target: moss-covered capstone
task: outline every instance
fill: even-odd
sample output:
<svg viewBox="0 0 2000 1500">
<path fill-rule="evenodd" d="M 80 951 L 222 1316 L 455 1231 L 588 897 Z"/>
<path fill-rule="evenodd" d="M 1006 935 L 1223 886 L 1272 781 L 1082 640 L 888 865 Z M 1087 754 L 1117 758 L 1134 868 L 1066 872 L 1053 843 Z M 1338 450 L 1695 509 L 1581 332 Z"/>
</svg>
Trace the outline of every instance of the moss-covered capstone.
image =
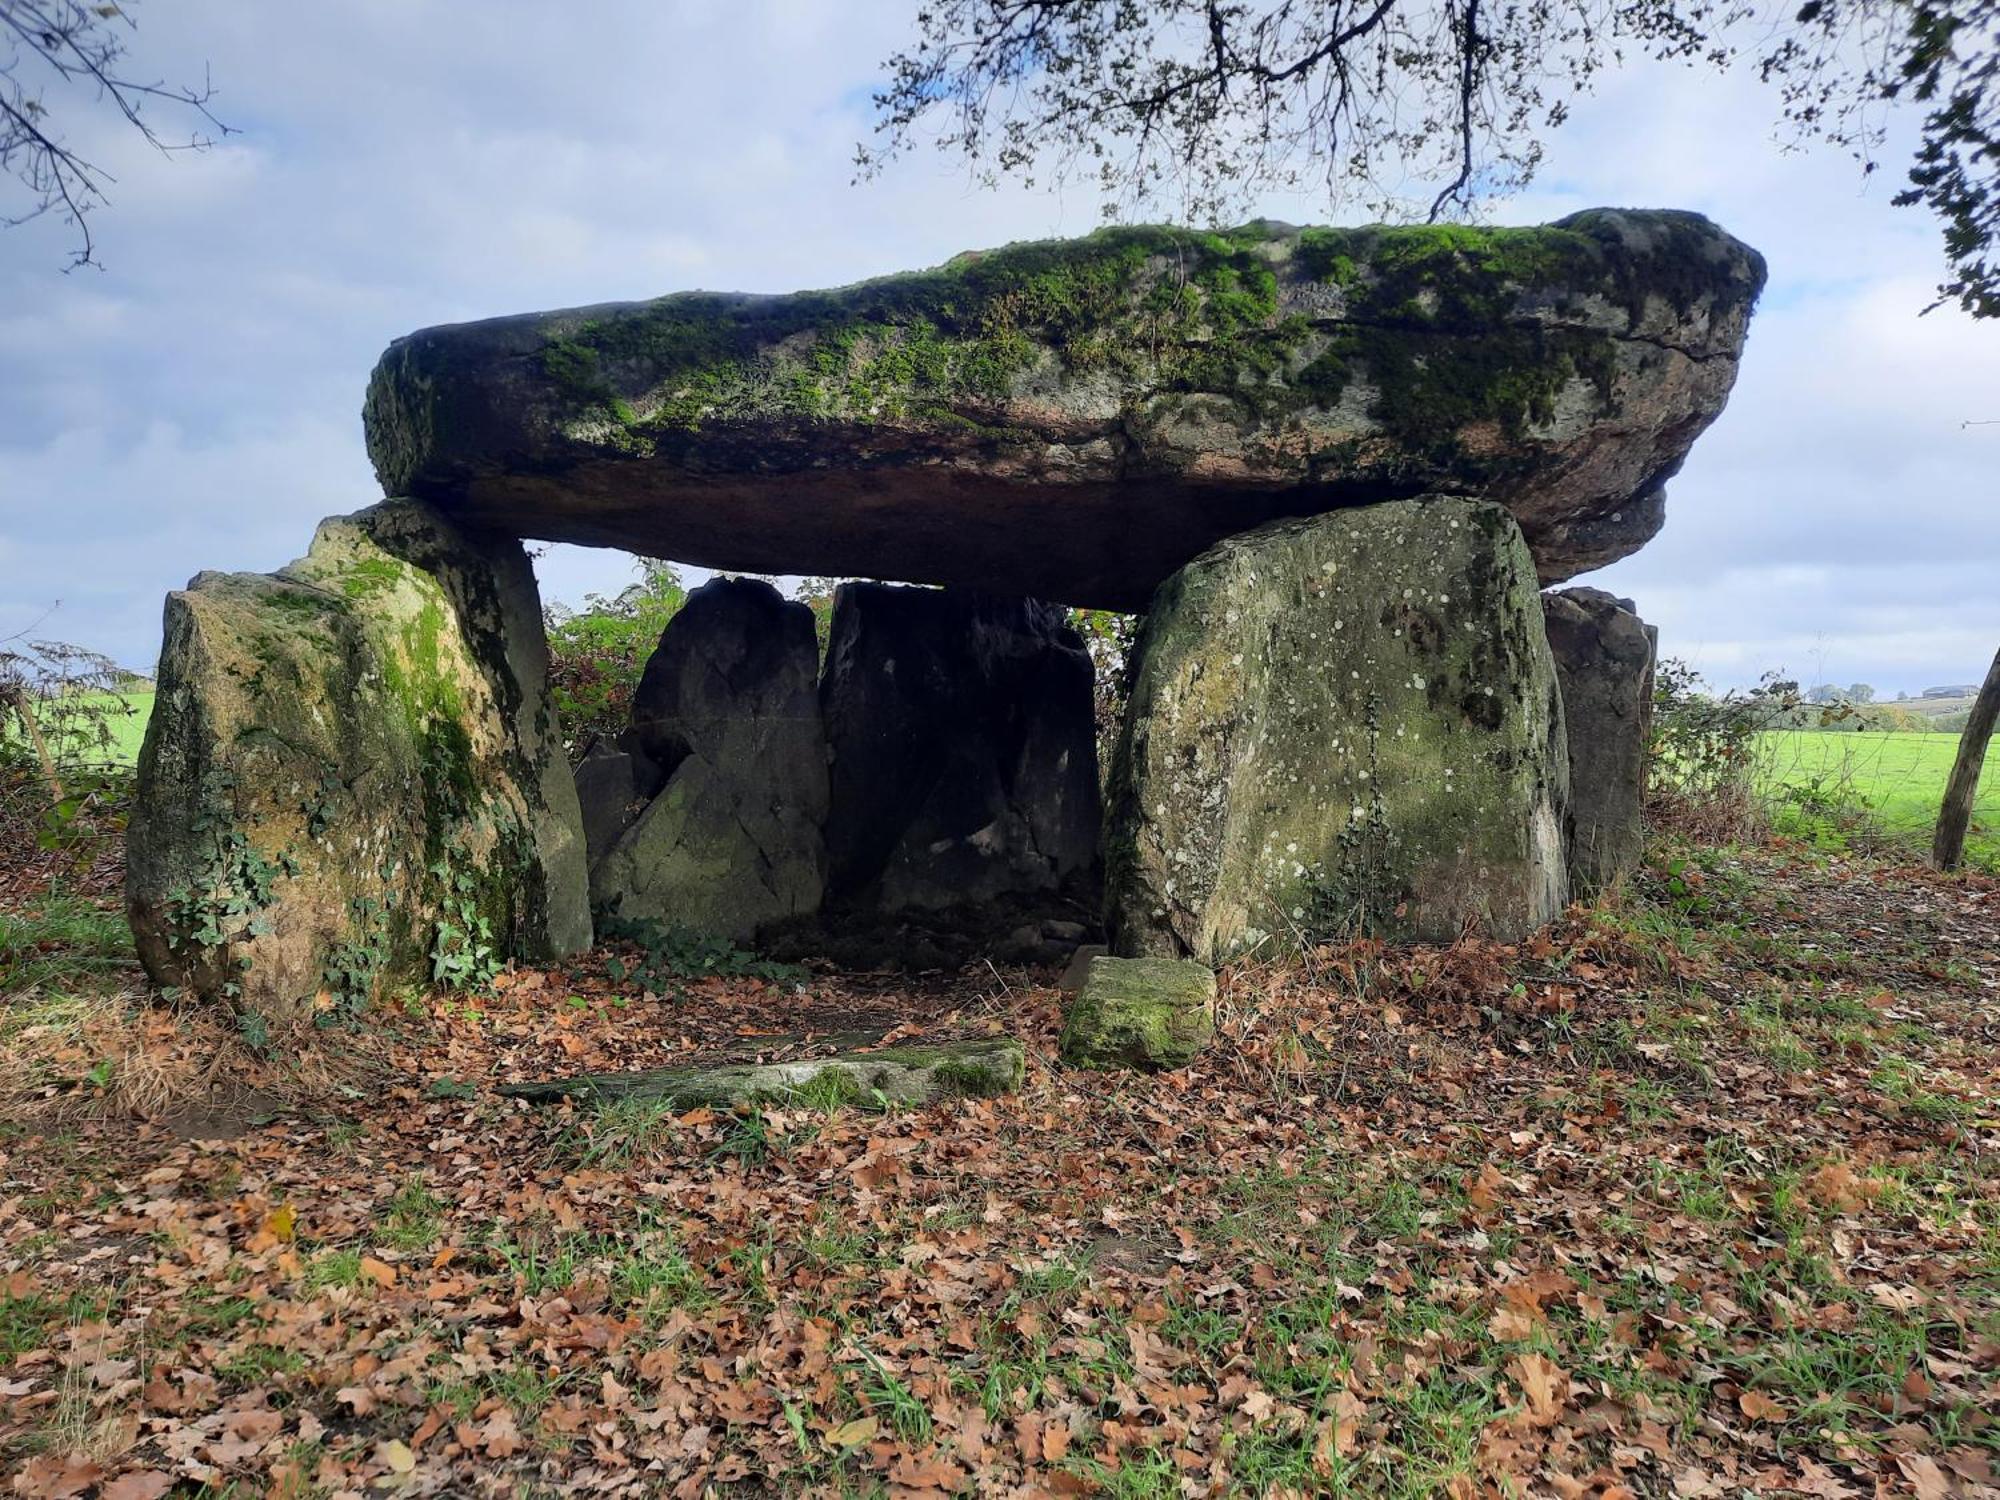
<svg viewBox="0 0 2000 1500">
<path fill-rule="evenodd" d="M 1062 1057 L 1074 1065 L 1091 1068 L 1124 1067 L 1150 1072 L 1181 1067 L 1191 1062 L 1214 1035 L 1215 973 L 1204 964 L 1178 959 L 1098 957 L 1092 958 L 1083 985 L 1069 1006 L 1059 1046 Z"/>
<path fill-rule="evenodd" d="M 825 1057 L 768 1063 L 735 1063 L 584 1075 L 562 1080 L 501 1085 L 500 1094 L 536 1102 L 553 1102 L 568 1098 L 604 1102 L 634 1099 L 656 1100 L 681 1110 L 705 1106 L 868 1104 L 919 1105 L 949 1098 L 993 1097 L 1019 1091 L 1026 1073 L 1023 1044 L 1007 1036 L 851 1051 Z"/>
<path fill-rule="evenodd" d="M 1261 222 L 1220 234 L 1140 226 L 962 256 L 939 268 L 830 291 L 766 297 L 699 293 L 425 330 L 392 344 L 372 378 L 364 412 L 370 451 L 388 492 L 423 495 L 453 514 L 525 536 L 613 545 L 725 569 L 894 577 L 1136 610 L 1160 581 L 1217 539 L 1278 517 L 1433 490 L 1482 493 L 1510 507 L 1548 581 L 1636 550 L 1660 525 L 1663 483 L 1724 403 L 1764 269 L 1760 256 L 1694 213 L 1594 210 L 1534 229 L 1435 226 L 1305 229 Z"/>
<path fill-rule="evenodd" d="M 1515 938 L 1556 916 L 1567 898 L 1562 831 L 1567 792 L 1563 720 L 1532 562 L 1514 520 L 1501 506 L 1455 497 L 1422 497 L 1282 523 L 1220 543 L 1161 586 L 1140 638 L 1131 705 L 1108 785 L 1107 918 L 1114 954 L 1191 957 L 1204 962 L 1362 933 L 1448 942 L 1470 925 L 1499 938 Z"/>
<path fill-rule="evenodd" d="M 128 903 L 142 959 L 157 982 L 233 1003 L 260 1031 L 357 1012 L 390 980 L 472 977 L 509 957 L 541 959 L 581 950 L 591 942 L 578 804 L 545 691 L 547 661 L 534 578 L 519 542 L 468 532 L 419 502 L 396 500 L 322 523 L 307 555 L 272 575 L 204 573 L 168 598 L 156 703 L 142 750 L 128 842 Z"/>
</svg>

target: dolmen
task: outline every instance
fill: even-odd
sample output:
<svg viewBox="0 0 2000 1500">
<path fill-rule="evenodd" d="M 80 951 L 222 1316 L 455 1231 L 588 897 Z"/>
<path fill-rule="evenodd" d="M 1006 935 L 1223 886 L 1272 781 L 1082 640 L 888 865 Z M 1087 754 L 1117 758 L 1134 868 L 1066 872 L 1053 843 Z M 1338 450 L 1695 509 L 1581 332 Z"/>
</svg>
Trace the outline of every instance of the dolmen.
<svg viewBox="0 0 2000 1500">
<path fill-rule="evenodd" d="M 173 595 L 131 830 L 128 901 L 150 973 L 271 1027 L 353 1012 L 391 982 L 455 978 L 588 947 L 595 919 L 647 920 L 749 943 L 782 925 L 910 912 L 1090 910 L 1117 958 L 1224 960 L 1362 932 L 1409 940 L 1522 936 L 1635 862 L 1653 639 L 1631 608 L 1594 590 L 1542 591 L 1635 551 L 1663 524 L 1665 485 L 1726 401 L 1765 271 L 1760 256 L 1697 214 L 1596 209 L 1542 227 L 1128 228 L 962 256 L 934 270 L 792 296 L 697 293 L 425 330 L 393 343 L 369 382 L 363 425 L 385 500 L 323 524 L 305 556 L 272 574 L 204 574 Z M 605 545 L 718 571 L 662 635 L 624 733 L 570 768 L 547 690 L 547 649 L 524 539 Z M 1091 663 L 1070 608 L 1142 613 L 1124 720 L 1099 766 Z M 749 573 L 845 576 L 824 648 L 805 609 Z"/>
</svg>

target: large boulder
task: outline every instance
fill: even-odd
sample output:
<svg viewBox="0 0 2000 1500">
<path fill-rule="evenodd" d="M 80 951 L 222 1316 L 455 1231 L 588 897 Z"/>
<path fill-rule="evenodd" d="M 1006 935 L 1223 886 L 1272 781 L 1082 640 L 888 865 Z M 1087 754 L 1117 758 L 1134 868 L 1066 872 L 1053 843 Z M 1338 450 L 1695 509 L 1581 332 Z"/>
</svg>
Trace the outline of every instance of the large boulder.
<svg viewBox="0 0 2000 1500">
<path fill-rule="evenodd" d="M 1545 621 L 1564 706 L 1570 764 L 1570 807 L 1566 830 L 1572 888 L 1581 896 L 1603 890 L 1637 867 L 1642 854 L 1646 756 L 1652 702 L 1655 632 L 1636 615 L 1632 605 L 1601 590 L 1580 587 L 1543 595 Z"/>
<path fill-rule="evenodd" d="M 1083 642 L 1058 609 L 1038 601 L 856 582 L 837 590 L 821 696 L 831 757 L 831 798 L 827 827 L 832 899 L 844 906 L 886 910 L 947 907 L 1094 887 L 1102 818 L 1094 734 L 1093 667 Z"/>
<path fill-rule="evenodd" d="M 128 902 L 142 960 L 158 982 L 230 1001 L 267 1030 L 361 1008 L 386 980 L 474 974 L 505 958 L 544 959 L 578 951 L 591 943 L 577 798 L 545 693 L 547 662 L 534 577 L 519 542 L 465 530 L 419 502 L 396 500 L 322 523 L 307 555 L 273 575 L 204 573 L 168 598 L 156 703 L 142 751 L 128 842 Z"/>
<path fill-rule="evenodd" d="M 1566 798 L 1563 722 L 1532 561 L 1510 514 L 1492 503 L 1429 496 L 1280 524 L 1220 543 L 1163 585 L 1145 622 L 1125 729 L 1112 770 L 1106 854 L 1107 917 L 1114 954 L 1222 961 L 1249 950 L 1370 933 L 1401 939 L 1450 942 L 1469 925 L 1500 938 L 1515 938 L 1554 917 L 1567 899 L 1561 828 Z"/>
<path fill-rule="evenodd" d="M 656 768 L 665 784 L 591 869 L 591 899 L 609 913 L 746 941 L 772 922 L 817 911 L 825 884 L 826 854 L 821 827 L 828 811 L 827 751 L 817 696 L 818 645 L 811 611 L 759 579 L 717 578 L 698 588 L 668 624 L 634 694 L 631 763 Z"/>
<path fill-rule="evenodd" d="M 689 294 L 426 330 L 395 342 L 377 365 L 364 411 L 370 452 L 388 492 L 424 495 L 454 514 L 524 536 L 617 546 L 722 569 L 859 575 L 969 587 L 1119 609 L 1141 609 L 1158 583 L 1216 540 L 1277 518 L 1438 489 L 1481 493 L 1508 506 L 1526 533 L 1544 581 L 1558 581 L 1636 550 L 1661 525 L 1663 484 L 1725 402 L 1764 269 L 1761 257 L 1697 214 L 1595 210 L 1532 230 L 1435 226 L 1305 229 L 1261 222 L 1221 234 L 1142 226 L 958 257 L 942 268 L 831 291 L 778 296 Z"/>
</svg>

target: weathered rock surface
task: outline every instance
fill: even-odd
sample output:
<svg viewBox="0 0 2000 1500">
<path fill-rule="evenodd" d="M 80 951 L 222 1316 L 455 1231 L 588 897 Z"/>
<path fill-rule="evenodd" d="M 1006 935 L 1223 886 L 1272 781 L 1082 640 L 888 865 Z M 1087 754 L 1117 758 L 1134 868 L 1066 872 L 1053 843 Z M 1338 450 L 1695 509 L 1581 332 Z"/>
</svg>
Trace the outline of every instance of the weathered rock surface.
<svg viewBox="0 0 2000 1500">
<path fill-rule="evenodd" d="M 1646 757 L 1653 686 L 1654 634 L 1626 602 L 1598 589 L 1574 588 L 1543 596 L 1547 632 L 1563 700 L 1569 750 L 1570 802 L 1566 833 L 1571 884 L 1576 895 L 1592 895 L 1638 867 L 1642 853 Z"/>
<path fill-rule="evenodd" d="M 1063 1058 L 1074 1065 L 1095 1068 L 1126 1067 L 1150 1072 L 1187 1066 L 1212 1039 L 1216 979 L 1207 965 L 1181 959 L 1093 957 L 1081 988 L 1069 1008 L 1059 1046 Z"/>
<path fill-rule="evenodd" d="M 1558 581 L 1636 550 L 1661 524 L 1663 484 L 1725 401 L 1764 268 L 1761 257 L 1696 214 L 1595 210 L 1537 229 L 1406 228 L 1300 229 L 1260 222 L 1222 235 L 1138 227 L 960 257 L 936 270 L 790 297 L 692 294 L 426 330 L 395 342 L 376 368 L 365 410 L 369 449 L 388 493 L 423 495 L 455 515 L 525 536 L 617 546 L 723 569 L 893 577 L 1138 610 L 1159 582 L 1218 539 L 1281 517 L 1433 490 L 1476 492 L 1506 504 L 1522 525 L 1545 581 Z"/>
<path fill-rule="evenodd" d="M 960 592 L 862 583 L 841 585 L 836 597 L 821 699 L 832 761 L 830 809 L 826 826 L 833 902 L 883 910 L 985 903 L 1010 894 L 1055 893 L 1094 880 L 1101 832 L 1101 805 L 1095 751 L 1092 664 L 1080 638 L 1053 605 Z"/>
<path fill-rule="evenodd" d="M 731 1064 L 587 1075 L 552 1082 L 501 1085 L 499 1094 L 546 1103 L 572 1097 L 606 1102 L 635 1098 L 656 1099 L 681 1110 L 705 1106 L 742 1106 L 758 1102 L 793 1103 L 803 1095 L 808 1101 L 919 1105 L 941 1099 L 996 1096 L 1019 1091 L 1025 1075 L 1025 1052 L 1018 1039 L 995 1037 L 925 1046 L 902 1046 L 787 1062 Z"/>
<path fill-rule="evenodd" d="M 1396 938 L 1449 942 L 1469 923 L 1498 938 L 1518 937 L 1558 914 L 1567 894 L 1561 831 L 1567 794 L 1563 722 L 1532 560 L 1504 508 L 1455 497 L 1424 497 L 1279 524 L 1220 543 L 1161 587 L 1140 638 L 1132 701 L 1108 789 L 1107 920 L 1114 954 L 1191 957 L 1210 964 L 1265 944 L 1348 936 L 1361 929 Z"/>
<path fill-rule="evenodd" d="M 655 763 L 636 749 L 629 750 L 601 741 L 592 745 L 575 769 L 575 781 L 589 863 L 595 866 L 646 808 L 665 780 Z"/>
<path fill-rule="evenodd" d="M 156 704 L 138 766 L 138 794 L 128 836 L 128 901 L 142 960 L 158 982 L 229 1000 L 273 1026 L 363 1006 L 387 977 L 430 977 L 436 960 L 471 959 L 482 945 L 495 957 L 550 958 L 587 948 L 591 939 L 577 798 L 545 695 L 547 662 L 534 577 L 519 542 L 465 531 L 420 502 L 392 501 L 322 524 L 307 555 L 274 575 L 205 573 L 168 598 Z"/>
<path fill-rule="evenodd" d="M 773 921 L 818 910 L 826 877 L 827 753 L 817 694 L 818 649 L 811 612 L 759 579 L 716 578 L 695 591 L 667 626 L 633 697 L 633 735 L 643 755 L 665 773 L 665 785 L 591 870 L 591 899 L 611 913 L 746 941 Z"/>
</svg>

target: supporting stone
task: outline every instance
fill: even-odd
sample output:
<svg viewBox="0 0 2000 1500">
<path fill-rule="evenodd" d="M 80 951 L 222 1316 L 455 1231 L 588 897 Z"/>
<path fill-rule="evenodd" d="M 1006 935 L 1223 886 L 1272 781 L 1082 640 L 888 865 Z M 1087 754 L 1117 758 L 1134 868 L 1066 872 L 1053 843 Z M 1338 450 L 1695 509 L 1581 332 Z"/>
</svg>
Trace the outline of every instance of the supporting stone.
<svg viewBox="0 0 2000 1500">
<path fill-rule="evenodd" d="M 1025 1053 L 1020 1041 L 1005 1036 L 956 1042 L 847 1052 L 821 1058 L 785 1062 L 668 1068 L 624 1073 L 590 1074 L 557 1081 L 502 1085 L 499 1094 L 541 1103 L 571 1098 L 600 1102 L 639 1099 L 656 1100 L 678 1109 L 756 1104 L 835 1103 L 918 1105 L 947 1098 L 992 1097 L 1019 1091 L 1025 1076 Z"/>
<path fill-rule="evenodd" d="M 625 749 L 600 740 L 592 744 L 575 769 L 575 781 L 589 861 L 593 869 L 644 811 L 665 780 L 655 763 L 637 749 Z"/>
<path fill-rule="evenodd" d="M 1090 961 L 1086 977 L 1067 1014 L 1060 1042 L 1061 1056 L 1074 1065 L 1095 1068 L 1126 1067 L 1151 1072 L 1190 1064 L 1212 1037 L 1216 979 L 1205 964 L 1173 959 L 1097 957 Z"/>
<path fill-rule="evenodd" d="M 1106 907 L 1113 953 L 1221 961 L 1250 950 L 1372 933 L 1399 939 L 1449 942 L 1469 927 L 1507 940 L 1549 921 L 1567 900 L 1561 829 L 1567 797 L 1563 721 L 1532 560 L 1510 514 L 1491 503 L 1428 496 L 1275 525 L 1219 543 L 1160 588 L 1143 631 L 1126 727 L 1110 780 Z"/>
<path fill-rule="evenodd" d="M 840 586 L 821 692 L 831 757 L 831 804 L 827 827 L 832 899 L 846 906 L 886 910 L 947 907 L 1095 887 L 1101 815 L 1093 720 L 1093 668 L 1081 639 L 1056 608 L 1036 601 L 864 583 Z"/>
<path fill-rule="evenodd" d="M 606 912 L 746 942 L 770 923 L 818 910 L 825 884 L 826 856 L 821 827 L 827 813 L 827 753 L 816 688 L 818 649 L 811 612 L 759 579 L 716 578 L 695 591 L 667 626 L 634 697 L 633 737 L 640 752 L 666 775 L 659 792 L 591 870 L 591 898 Z"/>
<path fill-rule="evenodd" d="M 1633 605 L 1598 589 L 1577 587 L 1542 596 L 1547 632 L 1563 699 L 1570 768 L 1570 807 L 1566 830 L 1570 878 L 1574 893 L 1584 897 L 1609 887 L 1638 866 L 1643 850 L 1643 807 L 1655 653 L 1654 633 L 1636 614 Z"/>
<path fill-rule="evenodd" d="M 128 902 L 141 957 L 157 982 L 228 1001 L 267 1029 L 364 1006 L 385 980 L 470 972 L 509 957 L 539 960 L 579 951 L 591 942 L 579 808 L 545 692 L 547 663 L 534 578 L 519 542 L 465 531 L 420 502 L 396 500 L 322 523 L 306 556 L 274 575 L 205 573 L 168 599 L 156 703 L 141 756 L 128 844 Z"/>
</svg>

